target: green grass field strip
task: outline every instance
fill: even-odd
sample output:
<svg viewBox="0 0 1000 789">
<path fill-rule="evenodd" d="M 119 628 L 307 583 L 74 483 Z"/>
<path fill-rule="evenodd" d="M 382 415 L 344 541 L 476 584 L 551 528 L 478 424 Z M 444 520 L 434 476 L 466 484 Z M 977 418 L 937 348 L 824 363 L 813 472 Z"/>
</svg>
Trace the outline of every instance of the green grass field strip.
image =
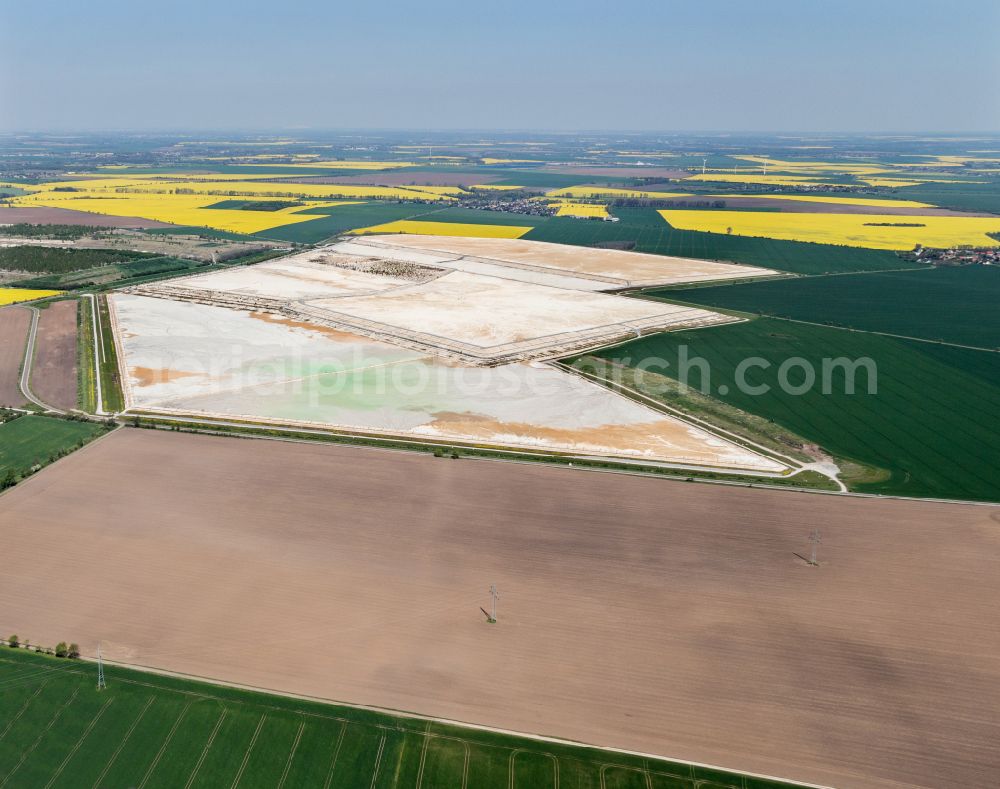
<svg viewBox="0 0 1000 789">
<path fill-rule="evenodd" d="M 37 748 L 58 723 L 64 720 L 64 713 L 79 697 L 81 689 L 78 685 L 58 706 L 46 708 L 42 714 L 48 718 L 44 726 L 29 728 L 32 719 L 23 718 L 13 730 L 5 743 L 9 752 L 0 755 L 0 763 L 10 766 L 0 781 L 0 787 L 7 786 L 10 781 L 35 754 Z M 29 781 L 33 769 L 29 766 L 18 778 L 19 782 L 24 781 L 26 786 L 37 785 Z M 79 712 L 84 719 L 88 711 L 86 707 Z M 62 736 L 62 731 L 58 727 L 54 733 L 57 737 Z M 39 758 L 45 759 L 44 749 Z M 24 722 L 24 729 L 17 728 Z M 73 721 L 72 715 L 68 720 Z M 9 753 L 15 749 L 15 753 Z"/>
<path fill-rule="evenodd" d="M 443 785 L 455 785 L 466 786 L 469 769 L 470 753 L 468 744 L 460 740 L 439 735 L 424 734 L 422 744 L 416 784 L 417 789 L 423 788 L 425 780 L 432 786 Z M 457 776 L 461 776 L 461 782 L 455 780 Z"/>
<path fill-rule="evenodd" d="M 229 711 L 223 707 L 218 712 L 218 716 L 207 739 L 202 747 L 199 755 L 190 772 L 184 785 L 186 789 L 192 786 L 198 775 L 226 719 Z"/>
<path fill-rule="evenodd" d="M 78 759 L 74 767 L 74 774 L 79 778 L 81 786 L 91 785 L 96 789 L 104 784 L 105 779 L 126 747 L 132 736 L 156 700 L 156 696 L 151 696 L 143 703 L 139 696 L 131 699 L 122 700 L 116 710 L 118 716 L 114 724 L 107 727 L 103 732 L 105 738 L 100 748 L 95 750 L 91 758 L 84 760 Z M 95 770 L 99 770 L 93 783 L 89 785 L 89 774 L 94 774 Z"/>
<path fill-rule="evenodd" d="M 569 218 L 555 217 L 529 231 L 523 239 L 586 246 L 592 246 L 602 243 L 632 243 L 636 252 L 737 262 L 791 273 L 812 274 L 898 269 L 902 267 L 902 260 L 892 251 L 856 248 L 681 230 L 671 228 L 654 209 L 616 208 L 613 213 L 621 219 L 618 223 L 585 221 Z"/>
<path fill-rule="evenodd" d="M 40 415 L 28 415 L 0 424 L 0 476 L 12 469 L 17 476 L 25 476 L 34 465 L 44 465 L 61 455 L 67 453 L 104 433 L 107 429 L 104 425 L 81 421 L 75 421 Z"/>
<path fill-rule="evenodd" d="M 89 298 L 81 298 L 78 313 L 78 347 L 77 351 L 78 359 L 78 407 L 88 413 L 94 413 L 97 407 L 96 376 L 97 362 L 95 358 L 97 351 L 93 329 L 93 300 Z"/>
<path fill-rule="evenodd" d="M 107 698 L 94 715 L 90 722 L 82 732 L 79 738 L 44 785 L 44 789 L 50 789 L 58 780 L 73 757 L 82 746 L 87 738 L 114 700 L 114 698 Z M 44 772 L 39 778 L 44 778 Z"/>
<path fill-rule="evenodd" d="M 93 704 L 82 705 L 77 709 L 73 709 L 73 716 L 67 716 L 60 722 L 61 730 L 49 732 L 36 751 L 29 767 L 22 771 L 21 781 L 29 782 L 33 786 L 42 786 L 46 789 L 50 789 L 59 779 L 69 762 L 85 742 L 115 698 L 93 699 Z M 79 735 L 67 754 L 59 761 L 62 751 L 61 745 L 71 740 L 78 732 Z M 53 770 L 53 764 L 59 765 Z"/>
<path fill-rule="evenodd" d="M 643 295 L 671 300 L 675 298 L 689 304 L 763 314 L 814 323 L 977 348 L 1000 349 L 1000 269 L 983 266 L 967 266 L 828 276 L 805 277 L 722 286 L 691 288 L 682 291 L 646 291 Z"/>
<path fill-rule="evenodd" d="M 1000 451 L 1000 434 L 991 415 L 1000 410 L 999 357 L 995 354 L 814 325 L 763 318 L 739 324 L 662 334 L 640 340 L 594 355 L 614 361 L 630 356 L 632 365 L 651 357 L 676 361 L 679 344 L 687 344 L 691 355 L 707 359 L 712 373 L 711 395 L 738 408 L 771 420 L 827 449 L 832 455 L 857 461 L 861 466 L 887 469 L 891 476 L 878 482 L 847 482 L 851 488 L 863 492 L 942 498 L 1000 500 L 1000 481 L 991 470 Z M 878 393 L 868 395 L 864 372 L 858 376 L 859 394 L 845 394 L 843 369 L 831 375 L 832 394 L 823 394 L 817 386 L 801 396 L 783 392 L 775 374 L 781 362 L 791 357 L 805 358 L 819 372 L 824 358 L 874 359 L 878 369 Z M 735 367 L 748 357 L 761 357 L 771 362 L 770 369 L 752 368 L 745 377 L 751 385 L 767 384 L 772 388 L 766 395 L 754 396 L 733 385 L 725 395 L 717 391 L 718 382 L 733 384 Z M 690 384 L 701 387 L 700 370 L 693 368 Z"/>
<path fill-rule="evenodd" d="M 303 721 L 297 730 L 290 750 L 280 777 L 276 785 L 276 789 L 282 789 L 285 784 L 293 762 L 305 728 L 305 724 Z"/>
<path fill-rule="evenodd" d="M 162 744 L 146 770 L 141 780 L 138 785 L 138 789 L 145 789 L 149 781 L 175 736 L 178 730 L 182 725 L 189 710 L 194 701 L 190 698 L 181 710 L 170 729 L 167 733 Z"/>
<path fill-rule="evenodd" d="M 509 762 L 510 786 L 514 789 L 521 787 L 530 787 L 530 789 L 559 789 L 559 761 L 551 753 L 531 751 L 526 749 L 516 749 L 510 753 Z"/>
<path fill-rule="evenodd" d="M 245 753 L 234 778 L 231 785 L 234 789 L 238 786 L 246 770 L 262 730 L 267 720 L 267 713 L 262 713 L 255 729 L 252 734 Z M 288 733 L 283 728 L 281 733 Z M 283 752 L 287 753 L 287 749 Z"/>
<path fill-rule="evenodd" d="M 256 709 L 252 710 L 238 707 L 230 708 L 212 747 L 207 753 L 190 785 L 194 787 L 229 787 L 238 779 L 241 767 L 250 752 L 255 736 L 266 717 L 266 711 Z"/>
<path fill-rule="evenodd" d="M 514 787 L 630 787 L 640 778 L 648 785 L 692 789 L 705 780 L 727 789 L 761 789 L 784 785 L 704 768 L 566 744 L 539 741 L 390 714 L 274 696 L 107 666 L 108 689 L 97 691 L 94 665 L 4 649 L 0 662 L 0 716 L 9 715 L 8 738 L 0 737 L 0 773 L 10 785 L 48 787 L 99 787 L 103 789 L 173 787 L 361 787 L 372 789 L 441 789 L 448 787 L 507 789 Z"/>
<path fill-rule="evenodd" d="M 289 754 L 281 786 L 290 787 L 310 786 L 323 787 L 331 786 L 339 750 L 347 727 L 346 721 L 341 721 L 328 727 L 310 726 L 306 719 L 304 729 L 301 722 L 294 754 Z"/>
<path fill-rule="evenodd" d="M 98 349 L 100 364 L 101 385 L 105 411 L 115 413 L 124 409 L 124 399 L 116 346 L 114 338 L 112 322 L 106 296 L 99 295 L 95 297 L 98 307 L 97 313 L 99 338 Z"/>
<path fill-rule="evenodd" d="M 157 694 L 154 702 L 139 719 L 135 727 L 122 742 L 120 749 L 115 751 L 104 766 L 105 771 L 99 785 L 103 787 L 136 787 L 146 774 L 161 748 L 190 701 L 188 698 Z"/>
</svg>

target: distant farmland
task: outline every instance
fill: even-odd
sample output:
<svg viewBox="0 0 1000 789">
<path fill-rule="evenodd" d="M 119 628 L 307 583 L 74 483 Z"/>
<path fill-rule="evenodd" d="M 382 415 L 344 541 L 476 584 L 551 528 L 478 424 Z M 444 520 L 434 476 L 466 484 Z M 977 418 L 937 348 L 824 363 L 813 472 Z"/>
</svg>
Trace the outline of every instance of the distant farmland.
<svg viewBox="0 0 1000 789">
<path fill-rule="evenodd" d="M 429 205 L 412 203 L 372 202 L 359 204 L 317 208 L 303 209 L 302 214 L 324 214 L 324 218 L 314 219 L 308 222 L 288 225 L 259 232 L 257 235 L 264 238 L 302 243 L 315 243 L 353 229 L 386 223 L 416 216 L 433 209 Z"/>
<path fill-rule="evenodd" d="M 727 260 L 795 273 L 811 274 L 905 268 L 905 264 L 895 253 L 884 250 L 872 250 L 693 231 L 677 230 L 669 226 L 655 210 L 611 208 L 612 213 L 622 219 L 618 223 L 568 218 L 553 218 L 526 234 L 524 239 L 586 246 L 609 242 L 633 244 L 636 251 L 675 256 Z"/>
<path fill-rule="evenodd" d="M 764 416 L 840 456 L 889 472 L 888 479 L 852 481 L 852 488 L 860 491 L 901 495 L 1000 500 L 1000 479 L 995 472 L 996 458 L 1000 456 L 1000 435 L 993 415 L 1000 412 L 1000 355 L 979 351 L 780 320 L 763 318 L 739 324 L 654 335 L 594 355 L 635 365 L 653 358 L 677 360 L 679 346 L 687 346 L 689 355 L 705 358 L 711 366 L 713 396 L 748 412 Z M 864 376 L 859 377 L 859 393 L 844 395 L 841 376 L 834 378 L 834 393 L 823 396 L 817 387 L 800 396 L 785 393 L 777 386 L 776 369 L 785 359 L 801 356 L 820 370 L 822 357 L 872 358 L 878 365 L 878 394 L 867 395 Z M 733 384 L 736 366 L 750 356 L 768 360 L 770 369 L 750 368 L 746 379 L 752 384 L 770 384 L 770 392 L 757 396 L 739 391 Z M 690 385 L 701 386 L 700 369 L 694 367 Z M 675 363 L 664 373 L 676 378 Z M 730 387 L 725 395 L 717 390 L 720 383 Z"/>
<path fill-rule="evenodd" d="M 660 291 L 647 294 L 706 306 L 761 313 L 800 320 L 986 348 L 1000 348 L 1000 270 L 991 267 L 970 266 L 825 277 L 800 278 L 729 286 L 686 289 L 682 292 Z"/>
</svg>

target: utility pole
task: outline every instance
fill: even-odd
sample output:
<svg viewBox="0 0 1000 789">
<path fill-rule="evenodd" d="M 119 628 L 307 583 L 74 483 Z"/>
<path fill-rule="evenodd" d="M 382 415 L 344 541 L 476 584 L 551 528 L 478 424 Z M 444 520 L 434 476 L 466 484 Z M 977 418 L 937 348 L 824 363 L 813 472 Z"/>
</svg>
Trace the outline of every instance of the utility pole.
<svg viewBox="0 0 1000 789">
<path fill-rule="evenodd" d="M 817 547 L 822 541 L 820 532 L 818 529 L 811 532 L 809 539 L 811 543 L 811 555 L 810 564 L 814 566 L 818 566 L 817 555 Z"/>
<path fill-rule="evenodd" d="M 492 602 L 490 621 L 490 623 L 496 623 L 497 619 L 497 600 L 499 599 L 500 595 L 495 584 L 491 584 L 490 591 Z"/>
<path fill-rule="evenodd" d="M 100 690 L 106 689 L 106 685 L 103 661 L 101 649 L 101 645 L 99 642 L 97 655 L 98 671 L 97 689 Z"/>
</svg>

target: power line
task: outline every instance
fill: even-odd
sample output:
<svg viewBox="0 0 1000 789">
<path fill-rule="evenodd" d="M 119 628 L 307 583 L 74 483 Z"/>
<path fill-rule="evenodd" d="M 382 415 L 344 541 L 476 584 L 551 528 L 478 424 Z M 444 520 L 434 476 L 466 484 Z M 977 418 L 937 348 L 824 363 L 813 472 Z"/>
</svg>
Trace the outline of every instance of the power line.
<svg viewBox="0 0 1000 789">
<path fill-rule="evenodd" d="M 106 689 L 106 685 L 103 660 L 100 641 L 99 643 L 97 653 L 98 674 L 97 687 L 98 690 Z"/>
<path fill-rule="evenodd" d="M 811 544 L 811 555 L 810 564 L 814 566 L 818 566 L 817 555 L 817 550 L 818 546 L 822 541 L 820 532 L 818 529 L 811 532 L 809 538 Z"/>
<path fill-rule="evenodd" d="M 497 619 L 497 600 L 499 599 L 500 595 L 495 584 L 491 584 L 490 590 L 491 598 L 491 615 L 489 618 L 489 623 L 496 623 Z"/>
</svg>

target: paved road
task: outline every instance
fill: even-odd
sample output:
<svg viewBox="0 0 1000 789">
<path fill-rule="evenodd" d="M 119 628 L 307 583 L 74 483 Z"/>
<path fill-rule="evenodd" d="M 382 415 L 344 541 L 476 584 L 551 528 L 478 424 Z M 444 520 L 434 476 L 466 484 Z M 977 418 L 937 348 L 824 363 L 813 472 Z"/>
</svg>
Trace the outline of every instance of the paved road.
<svg viewBox="0 0 1000 789">
<path fill-rule="evenodd" d="M 37 308 L 29 305 L 20 305 L 31 311 L 32 316 L 22 369 L 20 383 L 20 388 L 25 397 L 31 402 L 48 411 L 61 414 L 66 412 L 45 403 L 33 394 L 30 388 L 30 378 L 31 368 L 34 356 L 34 348 L 40 312 Z"/>
</svg>

